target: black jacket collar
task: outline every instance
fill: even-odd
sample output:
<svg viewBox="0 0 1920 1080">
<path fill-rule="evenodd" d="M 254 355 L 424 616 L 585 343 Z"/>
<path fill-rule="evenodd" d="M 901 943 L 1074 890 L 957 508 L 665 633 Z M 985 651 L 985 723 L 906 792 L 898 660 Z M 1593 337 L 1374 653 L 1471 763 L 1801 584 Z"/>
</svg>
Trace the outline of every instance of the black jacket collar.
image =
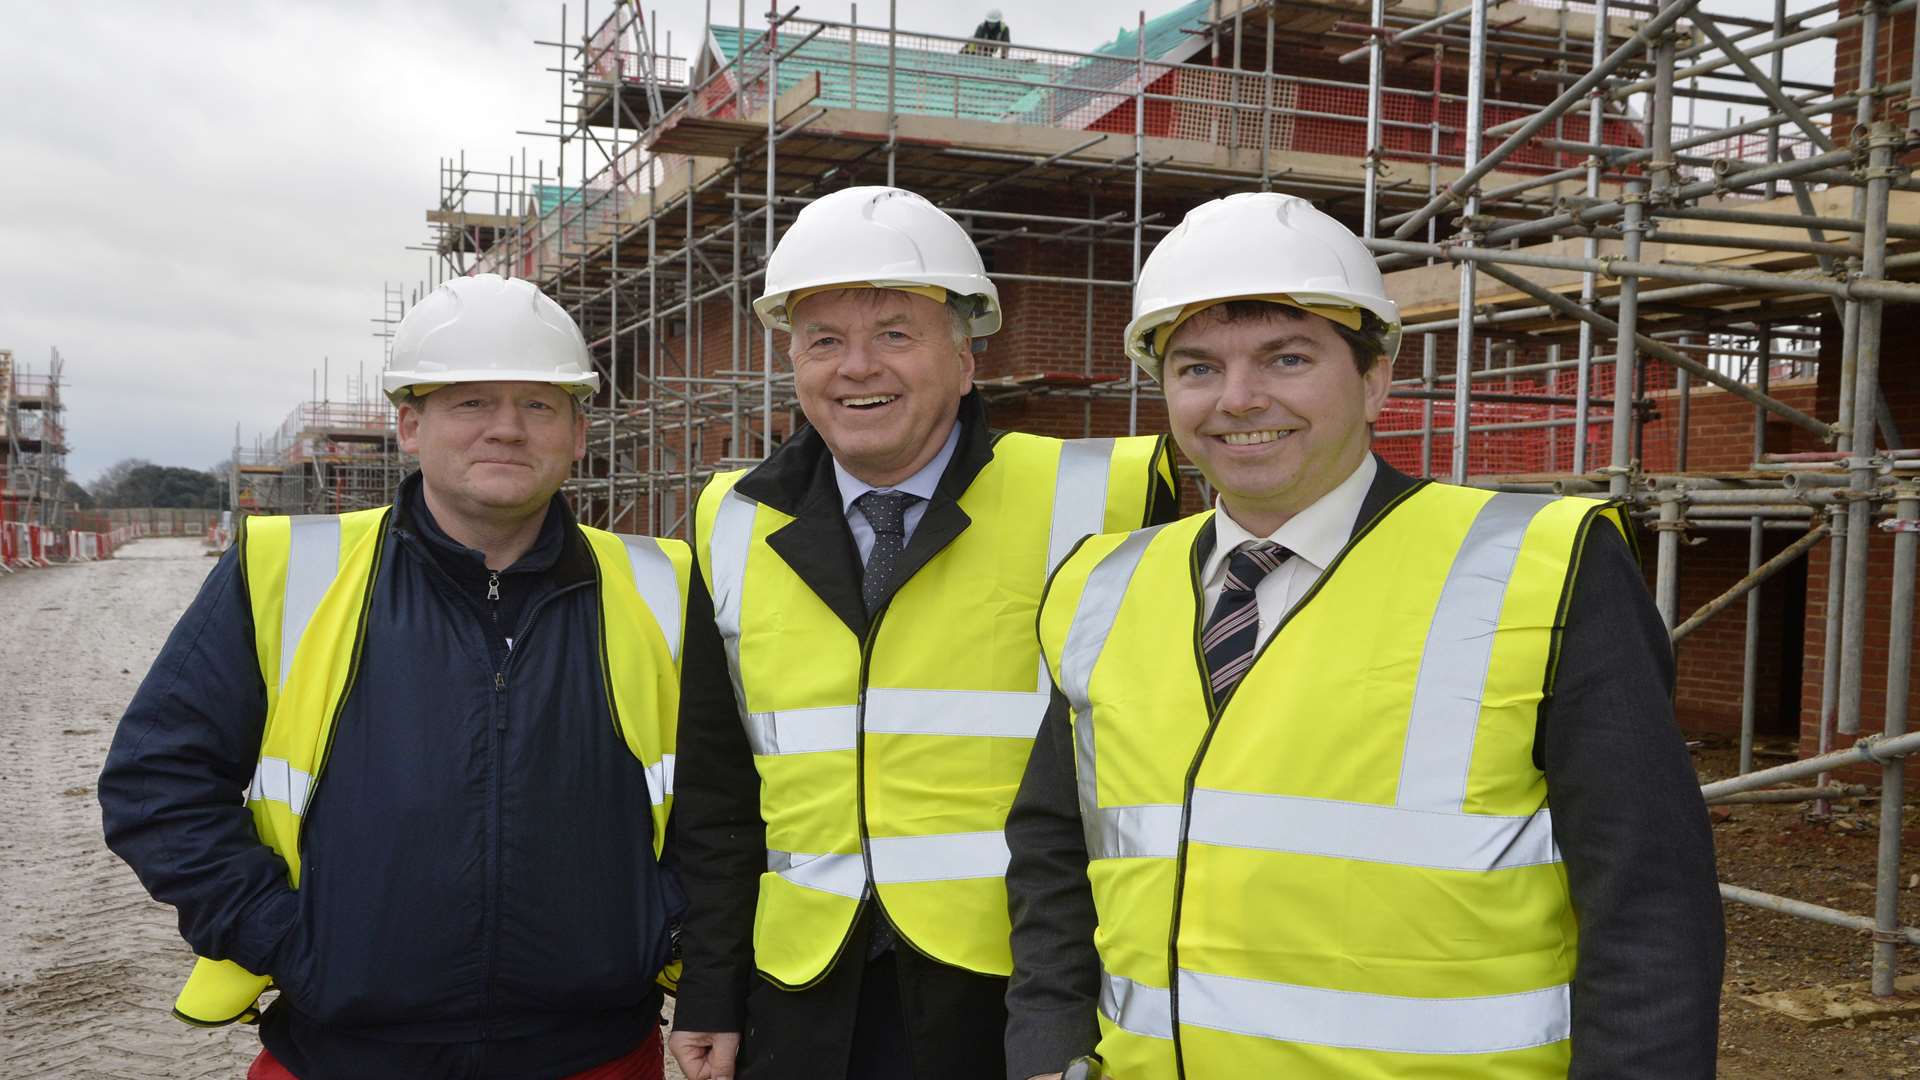
<svg viewBox="0 0 1920 1080">
<path fill-rule="evenodd" d="M 1425 483 L 1401 472 L 1376 455 L 1376 474 L 1363 499 L 1354 524 L 1354 535 L 1358 535 L 1398 499 Z M 1195 560 L 1202 565 L 1210 557 L 1217 542 L 1216 531 L 1210 521 L 1199 533 L 1194 542 Z"/>
<path fill-rule="evenodd" d="M 783 447 L 737 482 L 736 492 L 796 519 L 767 537 L 768 544 L 856 635 L 864 638 L 870 621 L 861 597 L 862 567 L 843 510 L 830 451 L 819 433 L 805 424 Z M 904 552 L 893 581 L 894 590 L 940 552 L 971 523 L 957 502 L 992 457 L 995 434 L 988 428 L 985 405 L 976 392 L 969 392 L 959 404 L 960 440 Z"/>
<path fill-rule="evenodd" d="M 422 490 L 423 480 L 418 470 L 407 477 L 396 491 L 390 527 L 399 535 L 416 540 L 420 548 L 451 577 L 459 581 L 484 580 L 488 575 L 482 553 L 458 543 L 444 532 L 427 507 Z M 568 504 L 558 492 L 552 498 L 540 532 L 532 548 L 503 573 L 549 574 L 557 587 L 595 577 L 594 562 Z"/>
</svg>

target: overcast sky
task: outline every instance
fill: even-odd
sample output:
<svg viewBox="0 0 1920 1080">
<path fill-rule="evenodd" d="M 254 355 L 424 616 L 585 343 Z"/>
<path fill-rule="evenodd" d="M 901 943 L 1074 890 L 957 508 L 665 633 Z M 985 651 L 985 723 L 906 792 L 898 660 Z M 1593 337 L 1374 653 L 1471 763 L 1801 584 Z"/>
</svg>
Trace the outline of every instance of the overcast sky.
<svg viewBox="0 0 1920 1080">
<path fill-rule="evenodd" d="M 0 1 L 0 312 L 0 346 L 40 373 L 56 345 L 64 357 L 70 472 L 83 483 L 127 456 L 202 469 L 228 457 L 236 431 L 248 446 L 311 395 L 312 371 L 328 363 L 331 398 L 346 398 L 357 371 L 376 383 L 383 343 L 373 336 L 386 282 L 412 289 L 428 275 L 423 211 L 436 200 L 438 159 L 466 151 L 469 167 L 502 169 L 511 156 L 553 161 L 552 142 L 515 133 L 548 129 L 560 96 L 554 50 L 536 45 L 561 33 L 561 5 L 543 0 L 333 0 L 327 3 L 104 2 L 65 4 Z M 1134 22 L 1136 4 L 1075 0 L 900 1 L 902 28 L 965 35 L 996 1 L 1020 42 L 1089 49 Z M 705 0 L 659 2 L 659 25 L 683 57 L 709 10 Z M 1710 9 L 1765 17 L 1769 0 L 1711 0 Z M 844 20 L 848 3 L 806 4 L 800 14 Z M 886 3 L 867 0 L 861 22 L 885 25 Z M 721 0 L 712 17 L 732 23 L 737 6 Z M 582 7 L 574 2 L 567 21 L 577 29 Z M 596 23 L 608 4 L 591 5 Z"/>
</svg>

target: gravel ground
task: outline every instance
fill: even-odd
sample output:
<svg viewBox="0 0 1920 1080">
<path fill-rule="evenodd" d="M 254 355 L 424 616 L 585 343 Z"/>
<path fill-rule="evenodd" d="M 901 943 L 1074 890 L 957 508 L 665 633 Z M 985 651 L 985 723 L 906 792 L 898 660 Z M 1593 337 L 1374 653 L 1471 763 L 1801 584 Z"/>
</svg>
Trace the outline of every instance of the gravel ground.
<svg viewBox="0 0 1920 1080">
<path fill-rule="evenodd" d="M 95 784 L 117 720 L 169 633 L 214 562 L 197 539 L 147 539 L 123 548 L 112 560 L 0 575 L 0 1077 L 138 1080 L 242 1077 L 259 1046 L 251 1027 L 200 1030 L 174 1020 L 170 1004 L 192 962 L 169 908 L 149 900 L 131 870 L 104 847 Z M 669 1078 L 682 1075 L 669 1063 Z"/>
<path fill-rule="evenodd" d="M 249 1028 L 199 1031 L 171 1019 L 170 1001 L 190 961 L 169 909 L 148 900 L 130 870 L 103 847 L 93 784 L 119 714 L 211 564 L 197 540 L 152 539 L 130 545 L 113 560 L 0 576 L 0 1076 L 11 1078 L 239 1078 L 258 1045 Z M 1920 1018 L 1812 1030 L 1739 1000 L 1741 994 L 1865 980 L 1868 942 L 1853 933 L 1729 903 L 1729 957 L 1722 1025 L 1721 1076 L 1733 1080 L 1920 1077 Z M 1831 821 L 1812 822 L 1800 806 L 1741 806 L 1715 816 L 1722 880 L 1853 911 L 1870 911 L 1878 804 L 1839 803 Z M 1910 803 L 1906 817 L 1906 873 L 1920 872 L 1920 814 Z M 1710 744 L 1695 754 L 1703 778 L 1728 774 L 1731 752 Z M 1920 886 L 1903 889 L 1902 922 L 1920 925 Z M 1920 970 L 1920 950 L 1903 949 L 1902 971 Z"/>
<path fill-rule="evenodd" d="M 0 1076 L 73 1078 L 240 1077 L 257 1044 L 250 1028 L 200 1031 L 171 1018 L 171 1000 L 192 961 L 169 909 L 150 901 L 130 870 L 104 847 L 94 785 L 116 721 L 170 630 L 212 564 L 198 539 L 151 539 L 129 545 L 113 560 L 25 571 L 0 579 L 0 983 Z"/>
<path fill-rule="evenodd" d="M 1728 957 L 1722 1009 L 1720 1076 L 1737 1080 L 1810 1080 L 1843 1077 L 1867 1080 L 1920 1076 L 1920 1015 L 1815 1029 L 1738 999 L 1746 994 L 1865 982 L 1870 976 L 1870 941 L 1861 934 L 1740 904 L 1727 903 Z M 1879 806 L 1875 799 L 1837 801 L 1828 821 L 1812 820 L 1810 805 L 1742 805 L 1716 809 L 1712 817 L 1722 881 L 1860 914 L 1872 914 Z M 1920 925 L 1920 809 L 1910 801 L 1904 811 L 1902 925 Z M 1704 780 L 1733 774 L 1738 756 L 1730 748 L 1710 747 L 1696 753 L 1696 764 Z M 1902 948 L 1897 961 L 1901 975 L 1920 972 L 1920 948 Z M 1791 744 L 1781 744 L 1782 754 L 1759 761 L 1764 766 L 1790 760 Z"/>
</svg>

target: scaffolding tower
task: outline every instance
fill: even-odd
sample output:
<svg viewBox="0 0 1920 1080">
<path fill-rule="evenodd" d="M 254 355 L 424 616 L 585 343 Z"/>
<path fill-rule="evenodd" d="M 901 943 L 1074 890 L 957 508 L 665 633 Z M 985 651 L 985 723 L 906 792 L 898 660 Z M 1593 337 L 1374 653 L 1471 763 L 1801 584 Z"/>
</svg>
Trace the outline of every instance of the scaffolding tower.
<svg viewBox="0 0 1920 1080">
<path fill-rule="evenodd" d="M 16 361 L 12 351 L 0 349 L 0 522 L 24 522 L 63 530 L 74 507 L 66 495 L 67 452 L 61 391 L 64 362 L 58 348 L 54 348 L 46 375 L 37 375 Z"/>
<path fill-rule="evenodd" d="M 273 434 L 258 438 L 252 447 L 235 446 L 231 460 L 230 491 L 234 509 L 248 514 L 336 514 L 377 507 L 388 503 L 408 467 L 397 445 L 392 408 L 384 399 L 344 401 L 310 401 L 299 404 Z"/>
<path fill-rule="evenodd" d="M 789 373 L 748 307 L 780 229 L 811 199 L 851 183 L 893 183 L 924 193 L 970 230 L 1007 302 L 1008 322 L 978 366 L 998 424 L 1063 436 L 1162 430 L 1163 404 L 1119 350 L 1130 290 L 1145 254 L 1193 204 L 1241 189 L 1295 192 L 1350 223 L 1377 254 L 1408 327 L 1376 450 L 1407 472 L 1503 489 L 1595 494 L 1622 500 L 1654 536 L 1653 593 L 1677 644 L 1739 604 L 1744 607 L 1739 772 L 1715 797 L 1805 773 L 1822 781 L 1797 791 L 1823 809 L 1829 770 L 1866 765 L 1880 772 L 1883 846 L 1871 917 L 1726 886 L 1726 897 L 1872 933 L 1874 992 L 1891 993 L 1896 951 L 1920 936 L 1897 922 L 1899 848 L 1920 499 L 1920 453 L 1901 442 L 1920 420 L 1920 382 L 1910 364 L 1882 363 L 1887 326 L 1920 325 L 1920 189 L 1904 165 L 1920 142 L 1916 0 L 1836 0 L 1762 21 L 1709 12 L 1697 0 L 1330 0 L 1196 0 L 1134 25 L 1092 52 L 1016 45 L 987 55 L 963 39 L 885 25 L 801 17 L 798 8 L 708 25 L 685 59 L 635 5 L 561 13 L 555 156 L 491 171 L 444 159 L 432 224 L 437 277 L 488 271 L 532 280 L 579 320 L 604 384 L 590 411 L 590 453 L 568 486 L 584 521 L 624 530 L 685 536 L 698 487 L 715 472 L 758 462 L 800 423 Z M 1753 772 L 1762 694 L 1762 587 L 1791 574 L 1803 579 L 1806 699 L 1792 704 L 1809 764 Z M 1744 567 L 1683 611 L 1682 549 L 1745 534 Z M 1787 80 L 1786 57 L 1838 45 L 1831 82 Z"/>
</svg>

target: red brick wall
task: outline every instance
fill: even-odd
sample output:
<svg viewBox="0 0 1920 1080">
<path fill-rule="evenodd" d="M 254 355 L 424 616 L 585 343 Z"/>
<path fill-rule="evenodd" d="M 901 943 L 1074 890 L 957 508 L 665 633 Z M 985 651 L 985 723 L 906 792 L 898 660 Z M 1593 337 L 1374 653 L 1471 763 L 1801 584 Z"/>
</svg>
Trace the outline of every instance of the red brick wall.
<svg viewBox="0 0 1920 1080">
<path fill-rule="evenodd" d="M 1884 721 L 1890 607 L 1892 536 L 1876 528 L 1870 532 L 1865 661 L 1861 714 L 1861 733 L 1881 730 Z M 1802 751 L 1811 754 L 1818 745 L 1821 682 L 1824 665 L 1826 598 L 1831 552 L 1823 544 L 1809 566 L 1807 589 L 1806 652 L 1803 665 L 1800 725 Z M 1901 349 L 1889 348 L 1882 360 L 1881 386 L 1905 444 L 1911 446 L 1920 434 L 1920 365 L 1910 364 Z M 1838 416 L 1838 333 L 1832 333 L 1823 351 L 1819 387 L 1819 416 Z M 1886 306 L 1882 339 L 1890 343 L 1911 342 L 1920 331 L 1920 313 L 1910 307 Z M 1920 664 L 1919 639 L 1907 663 Z M 1877 769 L 1862 773 L 1861 779 L 1877 779 Z M 1844 746 L 1852 737 L 1838 737 L 1833 746 Z M 1920 716 L 1910 712 L 1911 722 L 1920 721 Z"/>
<path fill-rule="evenodd" d="M 1906 79 L 1910 73 L 1913 55 L 1914 13 L 1909 11 L 1890 18 L 1882 17 L 1877 36 L 1872 85 L 1881 86 Z M 1838 92 L 1850 93 L 1860 84 L 1861 67 L 1862 27 L 1856 26 L 1842 32 L 1835 40 L 1834 81 Z M 1830 129 L 1834 141 L 1843 145 L 1850 142 L 1855 119 L 1852 109 L 1831 116 Z M 1904 105 L 1904 95 L 1898 99 L 1876 98 L 1873 115 L 1875 119 L 1889 119 L 1888 104 Z M 1861 0 L 1840 0 L 1839 17 L 1851 16 L 1861 11 Z M 1904 112 L 1897 119 L 1904 127 Z M 1914 160 L 1911 154 L 1905 160 Z"/>
</svg>

